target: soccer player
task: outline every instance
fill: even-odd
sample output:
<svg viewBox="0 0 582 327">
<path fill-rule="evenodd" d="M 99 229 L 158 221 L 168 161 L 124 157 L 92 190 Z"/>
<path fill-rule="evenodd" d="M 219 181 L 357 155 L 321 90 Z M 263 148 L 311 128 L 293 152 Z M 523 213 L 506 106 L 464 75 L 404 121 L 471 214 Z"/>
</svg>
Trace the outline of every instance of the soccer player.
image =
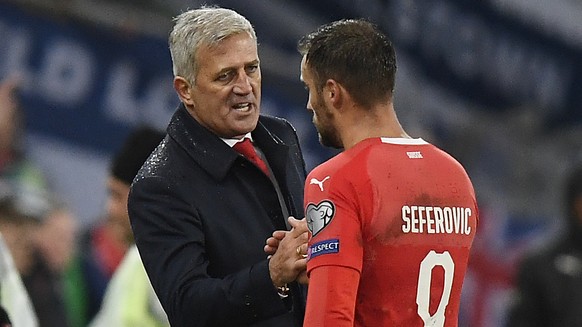
<svg viewBox="0 0 582 327">
<path fill-rule="evenodd" d="M 307 269 L 309 288 L 304 326 L 435 326 L 457 326 L 460 297 L 471 245 L 475 235 L 478 219 L 478 210 L 473 185 L 461 164 L 442 150 L 420 138 L 412 138 L 402 128 L 395 113 L 393 102 L 396 66 L 395 51 L 389 39 L 374 25 L 364 20 L 341 20 L 321 27 L 301 40 L 298 48 L 303 57 L 301 65 L 301 78 L 309 92 L 308 107 L 312 114 L 322 145 L 345 149 L 340 154 L 317 167 L 307 176 L 305 188 L 305 214 L 311 237 L 309 242 Z M 303 245 L 297 249 L 298 257 L 306 251 Z"/>
</svg>

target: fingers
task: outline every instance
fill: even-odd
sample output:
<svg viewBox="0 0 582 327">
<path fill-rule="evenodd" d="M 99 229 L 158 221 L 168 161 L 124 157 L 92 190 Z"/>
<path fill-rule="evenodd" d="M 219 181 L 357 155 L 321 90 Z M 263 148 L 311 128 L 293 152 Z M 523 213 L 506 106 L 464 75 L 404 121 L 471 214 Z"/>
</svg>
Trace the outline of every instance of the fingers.
<svg viewBox="0 0 582 327">
<path fill-rule="evenodd" d="M 293 218 L 295 217 L 290 216 L 288 219 L 289 224 L 293 227 L 292 228 L 291 232 L 297 233 L 297 235 L 308 231 L 307 223 L 305 218 L 300 220 Z"/>
<path fill-rule="evenodd" d="M 291 227 L 291 231 L 276 231 L 267 239 L 264 249 L 270 259 L 269 264 L 269 269 L 271 277 L 275 285 L 282 283 L 286 283 L 300 279 L 302 283 L 307 283 L 307 278 L 305 272 L 307 264 L 307 251 L 308 247 L 307 243 L 309 235 L 306 220 L 304 219 L 299 220 L 289 216 L 288 220 Z"/>
<path fill-rule="evenodd" d="M 288 236 L 291 238 L 297 239 L 301 242 L 306 243 L 309 236 L 308 231 L 307 224 L 305 219 L 298 220 L 291 216 L 287 219 L 292 227 L 290 231 L 285 231 L 279 230 L 273 232 L 272 237 L 267 240 L 267 245 L 271 246 L 278 247 L 280 243 L 284 238 Z M 279 243 L 275 244 L 274 240 L 278 240 Z"/>
<path fill-rule="evenodd" d="M 307 264 L 307 258 L 300 258 L 302 259 L 298 259 L 293 263 L 293 267 L 297 272 L 301 272 L 306 270 Z"/>
<path fill-rule="evenodd" d="M 270 245 L 265 245 L 264 248 L 264 252 L 269 256 L 266 258 L 270 258 L 276 251 L 277 249 L 276 247 L 268 246 Z"/>
<path fill-rule="evenodd" d="M 278 230 L 273 232 L 272 237 L 278 240 L 281 240 L 290 232 L 286 231 Z"/>
<path fill-rule="evenodd" d="M 268 245 L 277 248 L 280 242 L 280 240 L 279 239 L 272 237 L 271 237 L 266 240 L 266 245 Z"/>
<path fill-rule="evenodd" d="M 296 252 L 298 255 L 298 257 L 305 258 L 307 257 L 308 244 L 306 243 L 304 243 L 300 245 L 296 248 Z"/>
<path fill-rule="evenodd" d="M 271 255 L 275 253 L 279 246 L 280 241 L 281 240 L 275 237 L 271 237 L 266 240 L 266 244 L 264 247 L 264 252 L 269 255 Z"/>
</svg>

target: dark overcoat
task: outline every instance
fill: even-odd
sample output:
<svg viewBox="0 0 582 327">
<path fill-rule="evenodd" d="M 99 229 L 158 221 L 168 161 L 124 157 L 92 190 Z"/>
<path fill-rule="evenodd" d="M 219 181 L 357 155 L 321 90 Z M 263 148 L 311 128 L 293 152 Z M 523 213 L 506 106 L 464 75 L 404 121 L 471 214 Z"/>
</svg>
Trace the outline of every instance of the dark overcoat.
<svg viewBox="0 0 582 327">
<path fill-rule="evenodd" d="M 265 174 L 190 116 L 182 104 L 177 110 L 168 125 L 166 137 L 141 168 L 132 185 L 128 202 L 128 209 L 137 247 L 151 282 L 173 326 L 300 326 L 304 313 L 305 291 L 295 283 L 291 285 L 292 296 L 282 299 L 271 282 L 264 246 L 266 239 L 276 230 L 285 229 L 285 221 L 274 185 Z M 304 162 L 295 130 L 286 120 L 262 115 L 251 137 L 265 155 L 282 192 L 282 196 L 290 214 L 298 219 L 303 217 L 303 187 L 306 175 Z"/>
</svg>

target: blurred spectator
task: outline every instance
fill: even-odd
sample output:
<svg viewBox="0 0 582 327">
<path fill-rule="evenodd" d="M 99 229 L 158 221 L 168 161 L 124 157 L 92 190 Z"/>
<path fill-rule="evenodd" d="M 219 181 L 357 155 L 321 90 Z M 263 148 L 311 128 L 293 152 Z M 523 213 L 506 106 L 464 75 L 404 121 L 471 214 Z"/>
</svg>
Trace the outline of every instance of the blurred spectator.
<svg viewBox="0 0 582 327">
<path fill-rule="evenodd" d="M 106 327 L 110 326 L 125 327 L 131 327 L 135 326 L 146 327 L 155 327 L 170 326 L 167 317 L 155 293 L 144 268 L 137 247 L 134 245 L 129 249 L 117 271 L 115 273 L 107 289 L 100 312 L 92 322 L 89 327 Z"/>
<path fill-rule="evenodd" d="M 513 306 L 510 312 L 508 327 L 542 327 L 567 326 L 571 327 L 582 326 L 582 180 L 582 164 L 578 164 L 571 172 L 566 181 L 565 190 L 565 221 L 563 233 L 541 249 L 537 249 L 525 257 L 519 267 L 517 278 L 517 291 Z"/>
<path fill-rule="evenodd" d="M 22 276 L 24 282 L 34 306 L 41 327 L 58 326 L 66 327 L 72 326 L 70 314 L 72 310 L 68 310 L 66 274 L 75 252 L 77 220 L 61 202 L 47 200 L 47 207 L 41 218 L 41 222 L 33 235 L 34 252 L 33 257 L 33 265 L 29 271 Z"/>
<path fill-rule="evenodd" d="M 14 261 L 16 270 L 22 275 L 29 273 L 33 265 L 33 261 L 34 245 L 32 236 L 38 227 L 39 220 L 36 216 L 27 210 L 27 199 L 23 196 L 21 196 L 5 184 L 0 184 L 0 231 L 4 237 L 4 239 Z"/>
<path fill-rule="evenodd" d="M 133 243 L 133 236 L 127 211 L 127 200 L 130 186 L 137 172 L 147 158 L 164 137 L 163 133 L 149 127 L 139 127 L 130 134 L 121 148 L 115 155 L 111 163 L 109 177 L 107 182 L 108 196 L 106 215 L 97 225 L 90 229 L 81 250 L 84 255 L 83 262 L 86 289 L 88 298 L 88 320 L 92 319 L 99 310 L 108 283 L 122 260 L 128 249 Z"/>
<path fill-rule="evenodd" d="M 27 292 L 21 280 L 20 273 L 28 271 L 32 265 L 32 242 L 29 237 L 35 225 L 34 219 L 18 210 L 17 202 L 14 193 L 8 192 L 6 187 L 0 187 L 0 304 L 6 311 L 6 316 L 0 316 L 0 322 L 6 324 L 9 318 L 15 326 L 30 327 L 38 326 L 37 318 Z"/>
<path fill-rule="evenodd" d="M 44 179 L 41 172 L 29 162 L 25 158 L 22 146 L 23 141 L 22 136 L 24 119 L 16 94 L 20 80 L 15 75 L 0 81 L 0 194 L 2 198 L 0 206 L 0 229 L 5 237 L 6 244 L 11 254 L 11 259 L 18 273 L 20 280 L 20 275 L 29 271 L 33 263 L 32 255 L 33 247 L 31 236 L 36 222 L 24 211 L 29 209 L 23 206 L 18 210 L 15 196 L 17 192 L 24 194 L 30 189 L 30 194 L 37 194 L 46 187 Z M 33 211 L 37 204 L 31 202 Z"/>
<path fill-rule="evenodd" d="M 24 120 L 23 113 L 19 106 L 16 94 L 19 82 L 18 77 L 10 77 L 0 82 L 0 179 L 11 184 L 20 189 L 24 189 L 33 191 L 46 189 L 46 182 L 41 171 L 25 158 L 23 146 Z"/>
<path fill-rule="evenodd" d="M 68 317 L 72 322 L 71 327 L 83 327 L 88 321 L 88 304 L 86 280 L 85 275 L 97 275 L 91 265 L 80 260 L 71 260 L 70 256 L 75 247 L 71 245 L 71 225 L 76 223 L 72 217 L 65 217 L 68 213 L 57 210 L 45 217 L 49 208 L 47 202 L 48 187 L 43 173 L 26 157 L 24 149 L 24 114 L 16 97 L 20 78 L 13 76 L 0 82 L 0 192 L 9 192 L 16 196 L 15 201 L 21 202 L 6 219 L 0 219 L 0 230 L 4 233 L 7 245 L 11 250 L 15 265 L 21 276 L 25 277 L 31 298 L 39 315 L 39 323 L 43 326 L 66 326 L 67 316 L 64 312 L 69 311 Z M 103 293 L 105 283 L 98 288 Z M 65 228 L 55 232 L 54 228 Z"/>
<path fill-rule="evenodd" d="M 8 247 L 7 247 L 1 234 L 0 235 L 0 318 L 0 327 L 10 327 L 13 322 L 14 326 L 25 327 L 38 327 L 38 322 L 33 307 L 26 290 L 16 269 Z"/>
</svg>

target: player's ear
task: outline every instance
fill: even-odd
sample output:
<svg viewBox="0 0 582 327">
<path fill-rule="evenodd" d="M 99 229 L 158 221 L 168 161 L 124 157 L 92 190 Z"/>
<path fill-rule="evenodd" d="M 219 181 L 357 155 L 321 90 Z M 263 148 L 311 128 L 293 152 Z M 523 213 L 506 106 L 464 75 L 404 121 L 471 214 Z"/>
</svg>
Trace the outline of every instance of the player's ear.
<svg viewBox="0 0 582 327">
<path fill-rule="evenodd" d="M 336 108 L 340 108 L 342 106 L 345 89 L 342 88 L 340 84 L 336 81 L 332 79 L 328 79 L 324 87 L 324 92 L 323 96 L 328 102 Z"/>
<path fill-rule="evenodd" d="M 173 84 L 174 88 L 176 91 L 180 99 L 184 104 L 189 105 L 193 105 L 192 95 L 191 94 L 191 86 L 189 82 L 184 78 L 180 76 L 176 76 L 174 79 Z"/>
</svg>

